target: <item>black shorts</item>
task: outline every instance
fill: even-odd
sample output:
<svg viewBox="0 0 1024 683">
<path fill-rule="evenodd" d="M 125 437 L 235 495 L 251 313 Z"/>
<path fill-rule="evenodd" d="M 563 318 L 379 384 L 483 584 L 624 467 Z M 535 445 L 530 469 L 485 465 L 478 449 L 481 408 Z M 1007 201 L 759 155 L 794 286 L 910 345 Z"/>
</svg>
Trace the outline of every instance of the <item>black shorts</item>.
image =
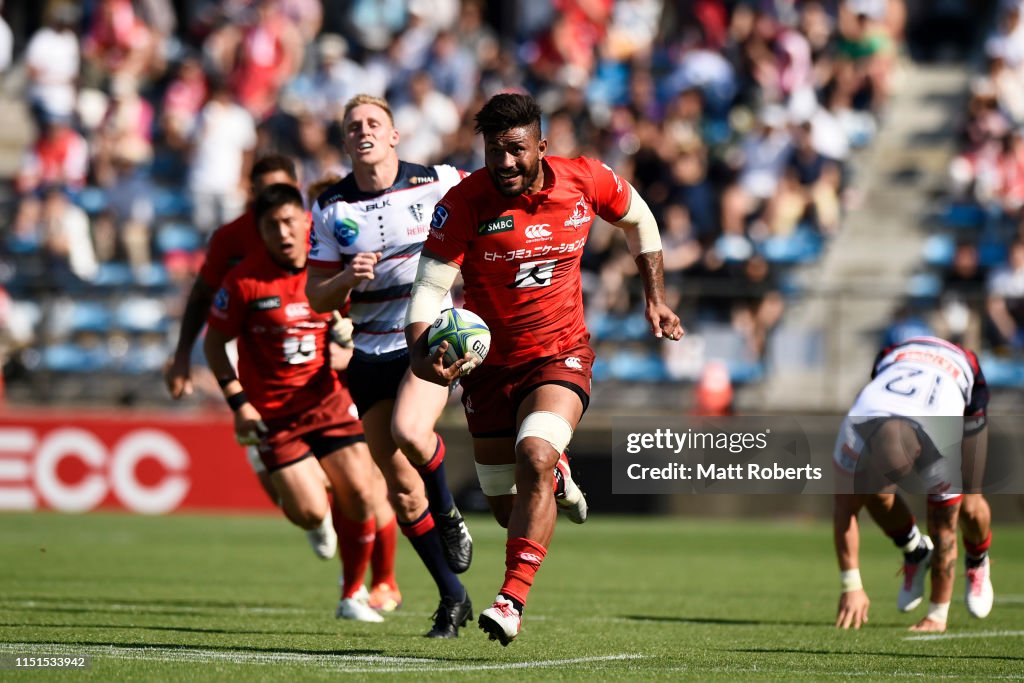
<svg viewBox="0 0 1024 683">
<path fill-rule="evenodd" d="M 350 394 L 361 417 L 365 416 L 368 410 L 379 401 L 394 400 L 397 396 L 397 391 L 410 365 L 408 353 L 404 351 L 399 354 L 378 357 L 356 351 L 347 369 L 347 381 Z"/>
</svg>

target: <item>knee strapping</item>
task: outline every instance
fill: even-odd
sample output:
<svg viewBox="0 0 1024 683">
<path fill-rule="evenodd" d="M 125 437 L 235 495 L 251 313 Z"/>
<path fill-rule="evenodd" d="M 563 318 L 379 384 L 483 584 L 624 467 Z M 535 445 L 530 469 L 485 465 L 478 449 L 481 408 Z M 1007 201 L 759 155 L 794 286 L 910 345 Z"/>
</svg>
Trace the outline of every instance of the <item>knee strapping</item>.
<svg viewBox="0 0 1024 683">
<path fill-rule="evenodd" d="M 534 437 L 542 439 L 550 444 L 559 454 L 563 453 L 571 440 L 573 432 L 572 426 L 561 416 L 555 413 L 547 411 L 536 411 L 526 416 L 521 425 L 516 440 L 516 446 L 526 437 Z"/>
<path fill-rule="evenodd" d="M 489 497 L 514 494 L 517 492 L 515 478 L 515 464 L 486 465 L 475 462 L 477 474 L 483 493 Z"/>
</svg>

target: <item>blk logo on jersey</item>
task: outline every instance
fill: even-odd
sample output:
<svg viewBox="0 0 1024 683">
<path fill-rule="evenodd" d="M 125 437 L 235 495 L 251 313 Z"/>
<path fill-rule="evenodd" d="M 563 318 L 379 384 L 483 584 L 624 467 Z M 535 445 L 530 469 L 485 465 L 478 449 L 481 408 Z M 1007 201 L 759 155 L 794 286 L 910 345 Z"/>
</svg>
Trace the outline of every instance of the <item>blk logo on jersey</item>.
<svg viewBox="0 0 1024 683">
<path fill-rule="evenodd" d="M 347 247 L 352 245 L 358 237 L 359 233 L 359 226 L 352 218 L 336 218 L 333 229 L 335 237 L 340 244 Z"/>
<path fill-rule="evenodd" d="M 515 277 L 514 283 L 508 286 L 511 288 L 548 287 L 551 283 L 557 260 L 547 260 L 542 261 L 527 262 L 519 265 L 519 270 Z"/>
<path fill-rule="evenodd" d="M 589 208 L 584 196 L 581 196 L 577 202 L 571 215 L 563 224 L 567 227 L 572 227 L 575 231 L 593 219 L 589 212 Z"/>
<path fill-rule="evenodd" d="M 549 230 L 550 224 L 545 223 L 526 226 L 524 233 L 528 241 L 547 240 L 551 239 L 553 233 Z"/>
<path fill-rule="evenodd" d="M 501 216 L 484 222 L 478 225 L 478 235 L 483 236 L 491 235 L 511 231 L 514 229 L 514 218 L 511 216 Z"/>
</svg>

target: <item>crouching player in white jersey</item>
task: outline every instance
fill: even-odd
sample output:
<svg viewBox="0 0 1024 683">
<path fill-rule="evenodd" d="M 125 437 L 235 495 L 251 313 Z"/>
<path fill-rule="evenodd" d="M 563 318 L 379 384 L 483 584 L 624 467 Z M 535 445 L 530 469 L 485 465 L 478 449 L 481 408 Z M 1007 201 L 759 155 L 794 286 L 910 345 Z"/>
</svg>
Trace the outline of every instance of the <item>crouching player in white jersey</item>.
<svg viewBox="0 0 1024 683">
<path fill-rule="evenodd" d="M 987 386 L 975 353 L 936 337 L 915 337 L 880 351 L 874 366 L 871 381 L 860 393 L 842 425 L 833 456 L 840 479 L 834 501 L 834 537 L 842 584 L 836 627 L 857 628 L 868 621 L 869 600 L 861 582 L 858 557 L 859 544 L 858 511 L 865 506 L 873 519 L 904 553 L 904 575 L 897 602 L 899 610 L 909 612 L 921 604 L 929 567 L 933 578 L 928 612 L 911 631 L 945 632 L 953 588 L 957 548 L 956 533 L 958 516 L 966 552 L 966 606 L 972 617 L 985 618 L 994 604 L 989 568 L 991 510 L 980 492 L 987 450 Z M 928 536 L 922 535 L 905 500 L 895 491 L 897 484 L 905 489 L 916 484 L 928 492 Z"/>
<path fill-rule="evenodd" d="M 433 429 L 448 399 L 448 390 L 411 375 L 404 333 L 405 316 L 433 205 L 462 178 L 461 172 L 450 166 L 423 166 L 400 161 L 395 150 L 399 138 L 387 102 L 379 98 L 359 94 L 346 104 L 343 122 L 345 147 L 352 160 L 353 172 L 321 194 L 313 208 L 314 227 L 310 237 L 309 272 L 306 293 L 315 311 L 331 311 L 350 300 L 355 350 L 348 368 L 349 389 L 363 422 L 367 443 L 387 482 L 389 495 L 403 534 L 407 536 L 436 583 L 441 599 L 428 637 L 453 638 L 472 615 L 470 597 L 456 575 L 470 567 L 473 543 L 445 481 L 445 444 Z"/>
</svg>

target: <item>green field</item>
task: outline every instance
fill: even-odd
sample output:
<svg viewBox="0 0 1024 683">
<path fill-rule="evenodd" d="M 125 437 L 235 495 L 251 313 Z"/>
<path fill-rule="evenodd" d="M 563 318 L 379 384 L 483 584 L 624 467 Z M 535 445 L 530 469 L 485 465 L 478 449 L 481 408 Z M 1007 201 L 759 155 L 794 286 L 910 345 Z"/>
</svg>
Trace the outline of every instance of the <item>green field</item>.
<svg viewBox="0 0 1024 683">
<path fill-rule="evenodd" d="M 870 625 L 856 633 L 832 628 L 838 583 L 828 526 L 818 521 L 728 522 L 657 518 L 595 518 L 580 528 L 561 522 L 554 543 L 533 590 L 520 638 L 506 649 L 489 640 L 473 625 L 456 641 L 424 640 L 437 597 L 404 539 L 400 539 L 399 574 L 405 607 L 381 625 L 335 621 L 337 564 L 315 560 L 300 532 L 275 517 L 0 515 L 0 657 L 43 655 L 91 655 L 91 669 L 73 672 L 0 672 L 0 680 L 54 678 L 73 680 L 384 680 L 474 680 L 512 674 L 519 680 L 721 680 L 924 679 L 1002 680 L 1024 677 L 1024 527 L 996 527 L 992 554 L 997 603 L 988 620 L 970 620 L 962 603 L 962 577 L 958 578 L 947 637 L 914 638 L 905 628 L 923 614 L 903 615 L 894 608 L 900 557 L 879 531 L 865 524 L 861 572 L 873 601 Z M 503 532 L 487 517 L 470 517 L 469 524 L 477 543 L 474 564 L 465 577 L 477 611 L 492 601 L 503 573 Z"/>
</svg>

